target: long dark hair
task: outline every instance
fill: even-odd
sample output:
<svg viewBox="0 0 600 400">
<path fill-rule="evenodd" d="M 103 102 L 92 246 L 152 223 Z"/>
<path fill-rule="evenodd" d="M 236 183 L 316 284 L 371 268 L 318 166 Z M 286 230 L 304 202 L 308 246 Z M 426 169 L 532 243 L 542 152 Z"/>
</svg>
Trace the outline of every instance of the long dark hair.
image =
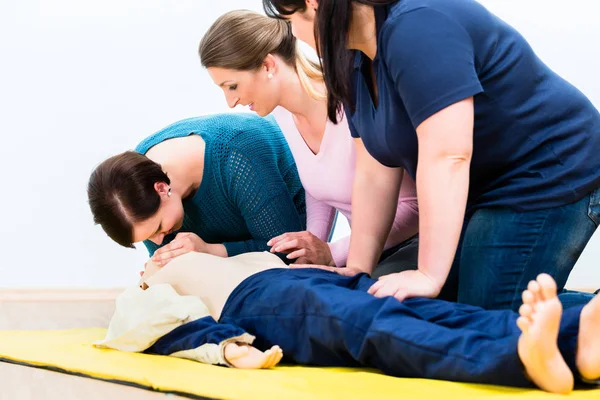
<svg viewBox="0 0 600 400">
<path fill-rule="evenodd" d="M 160 165 L 141 154 L 132 151 L 128 151 L 112 157 L 99 164 L 91 174 L 88 185 L 88 199 L 95 223 L 101 225 L 104 231 L 116 242 L 125 247 L 135 248 L 133 244 L 133 224 L 147 219 L 155 215 L 160 206 L 160 197 L 153 187 L 156 182 L 164 182 L 170 185 L 170 179 L 163 171 Z"/>
<path fill-rule="evenodd" d="M 328 109 L 328 119 L 337 124 L 339 116 L 343 109 L 343 105 L 347 105 L 350 109 L 354 111 L 354 102 L 350 85 L 353 63 L 353 52 L 348 49 L 348 33 L 352 16 L 352 3 L 358 3 L 376 7 L 394 3 L 400 0 L 319 0 L 316 14 L 315 33 L 317 52 L 321 59 L 321 68 L 323 72 L 327 91 Z M 263 0 L 263 6 L 268 16 L 283 18 L 297 12 L 303 12 L 306 8 L 305 0 Z"/>
<path fill-rule="evenodd" d="M 270 17 L 281 19 L 285 19 L 286 16 L 289 16 L 297 12 L 304 12 L 306 9 L 306 0 L 263 0 L 263 8 L 266 14 Z"/>
<path fill-rule="evenodd" d="M 343 111 L 343 105 L 348 106 L 353 112 L 355 107 L 351 85 L 351 80 L 353 64 L 353 52 L 348 49 L 348 33 L 352 16 L 352 3 L 359 3 L 375 7 L 389 5 L 399 0 L 319 0 L 319 5 L 317 11 L 317 18 L 315 26 L 315 34 L 318 52 L 320 56 L 328 97 L 328 117 L 332 122 L 337 123 L 339 114 Z"/>
</svg>

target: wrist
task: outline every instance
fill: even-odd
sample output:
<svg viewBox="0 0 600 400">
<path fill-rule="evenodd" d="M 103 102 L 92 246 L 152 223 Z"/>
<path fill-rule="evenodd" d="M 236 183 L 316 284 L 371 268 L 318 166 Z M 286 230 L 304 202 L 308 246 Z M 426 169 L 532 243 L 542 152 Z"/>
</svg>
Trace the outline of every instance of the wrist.
<svg viewBox="0 0 600 400">
<path fill-rule="evenodd" d="M 209 243 L 205 244 L 205 251 L 202 251 L 205 253 L 225 258 L 229 256 L 228 255 L 226 247 L 222 244 L 207 244 Z"/>
<path fill-rule="evenodd" d="M 361 267 L 355 264 L 351 263 L 347 263 L 345 267 L 348 268 L 353 269 L 357 271 L 366 273 L 370 275 L 372 273 L 373 269 L 374 268 L 364 268 L 364 265 Z"/>
<path fill-rule="evenodd" d="M 445 278 L 437 277 L 435 275 L 428 271 L 422 268 L 418 268 L 418 271 L 428 279 L 432 286 L 435 290 L 435 294 L 437 297 L 441 291 L 445 283 Z"/>
</svg>

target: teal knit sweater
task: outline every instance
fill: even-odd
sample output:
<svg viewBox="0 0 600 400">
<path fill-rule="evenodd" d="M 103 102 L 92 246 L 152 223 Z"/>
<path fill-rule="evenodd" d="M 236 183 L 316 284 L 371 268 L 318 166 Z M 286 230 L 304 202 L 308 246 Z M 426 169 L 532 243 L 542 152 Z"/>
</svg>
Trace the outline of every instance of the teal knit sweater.
<svg viewBox="0 0 600 400">
<path fill-rule="evenodd" d="M 268 250 L 267 241 L 273 237 L 286 232 L 300 231 L 306 229 L 305 195 L 299 178 L 294 160 L 283 135 L 274 120 L 249 113 L 211 115 L 186 119 L 170 125 L 142 141 L 135 150 L 143 155 L 153 146 L 165 140 L 195 134 L 200 135 L 206 143 L 203 176 L 200 186 L 192 198 L 184 200 L 184 221 L 180 232 L 194 232 L 207 243 L 221 243 L 226 247 L 229 257 L 243 253 Z M 144 243 L 151 256 L 159 246 L 147 239 Z M 162 245 L 169 243 L 178 232 L 174 232 L 165 238 Z"/>
</svg>

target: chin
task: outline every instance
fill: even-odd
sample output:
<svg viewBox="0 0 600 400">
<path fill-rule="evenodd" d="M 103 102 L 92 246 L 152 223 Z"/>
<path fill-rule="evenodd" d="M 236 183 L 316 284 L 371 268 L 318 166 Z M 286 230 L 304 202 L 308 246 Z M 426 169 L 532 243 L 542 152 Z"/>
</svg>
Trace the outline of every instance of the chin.
<svg viewBox="0 0 600 400">
<path fill-rule="evenodd" d="M 258 110 L 254 110 L 254 111 L 257 115 L 261 117 L 265 117 L 272 113 L 275 107 L 269 107 L 269 108 Z"/>
</svg>

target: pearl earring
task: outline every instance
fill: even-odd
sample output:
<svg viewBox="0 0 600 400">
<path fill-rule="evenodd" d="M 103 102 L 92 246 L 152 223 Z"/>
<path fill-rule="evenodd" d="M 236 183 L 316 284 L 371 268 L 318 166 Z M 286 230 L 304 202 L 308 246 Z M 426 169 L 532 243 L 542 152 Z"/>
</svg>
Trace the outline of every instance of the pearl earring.
<svg viewBox="0 0 600 400">
<path fill-rule="evenodd" d="M 273 78 L 273 74 L 271 73 L 269 73 L 268 76 L 269 79 L 272 79 Z"/>
<path fill-rule="evenodd" d="M 171 194 L 171 188 L 169 187 L 167 195 L 169 196 L 167 197 L 171 197 L 172 192 Z"/>
</svg>

